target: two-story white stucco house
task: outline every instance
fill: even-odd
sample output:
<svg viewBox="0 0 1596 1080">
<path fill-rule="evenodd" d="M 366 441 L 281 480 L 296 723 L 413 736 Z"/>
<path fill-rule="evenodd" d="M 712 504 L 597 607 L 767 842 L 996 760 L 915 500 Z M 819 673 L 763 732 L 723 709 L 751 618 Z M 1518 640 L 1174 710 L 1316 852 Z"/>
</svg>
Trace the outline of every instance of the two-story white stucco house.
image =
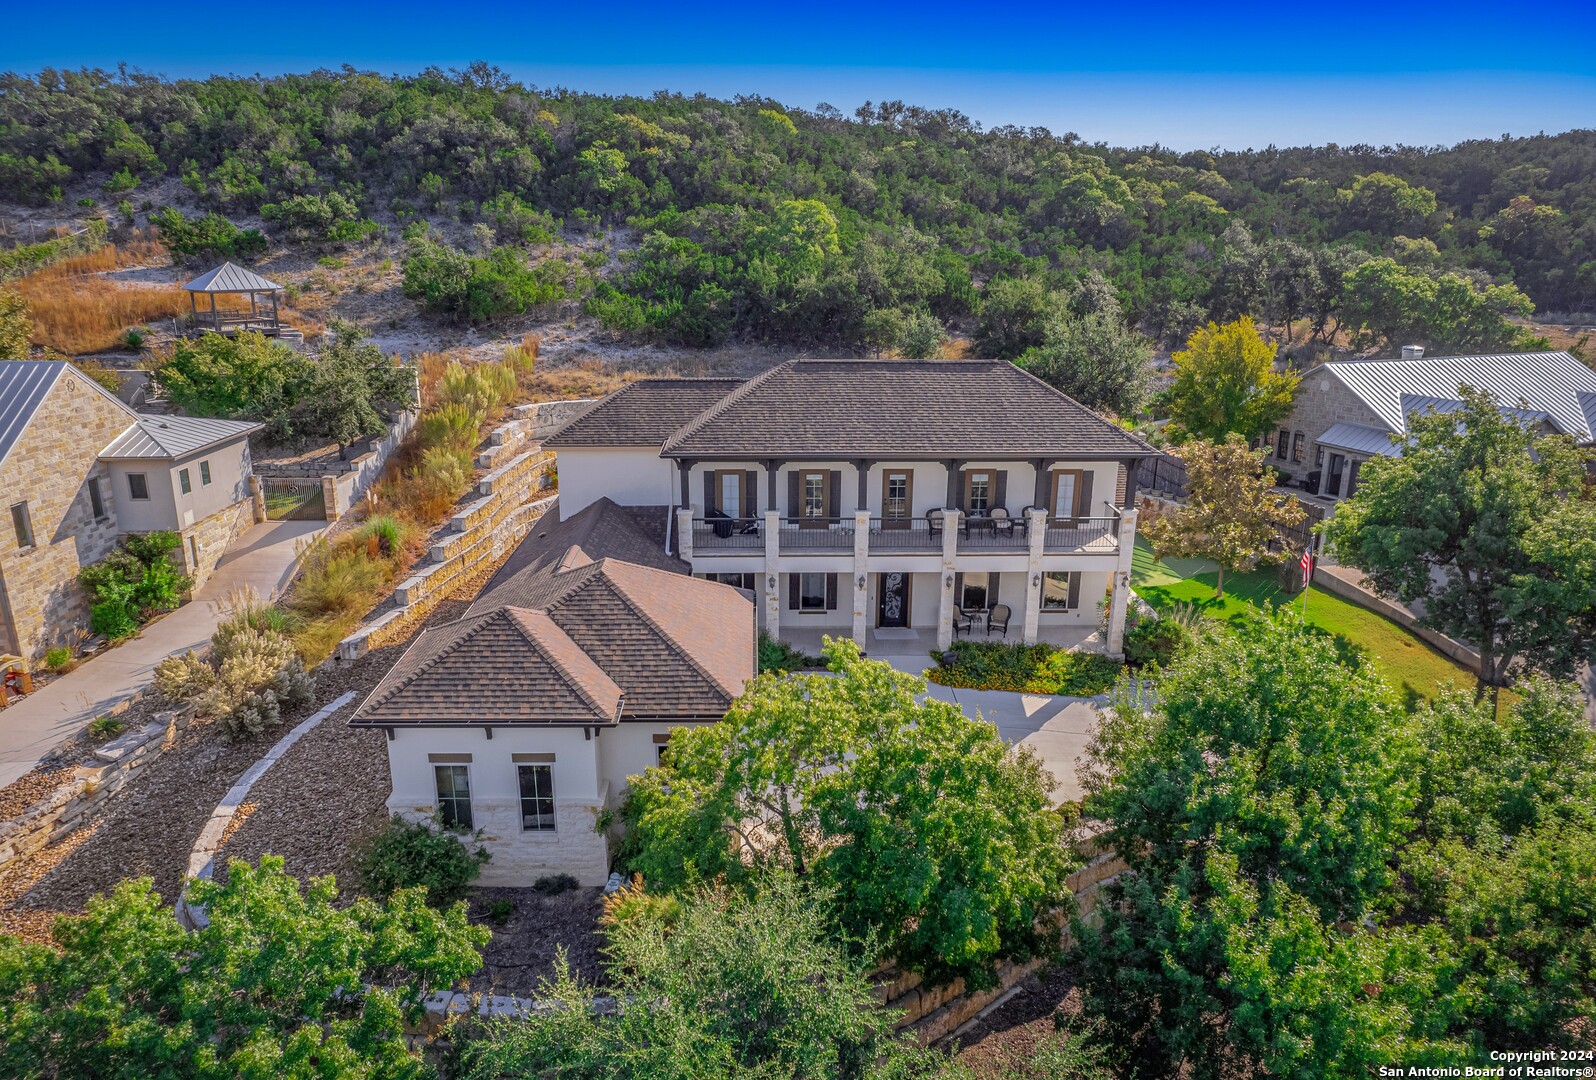
<svg viewBox="0 0 1596 1080">
<path fill-rule="evenodd" d="M 717 722 L 756 671 L 753 601 L 735 588 L 690 576 L 687 564 L 665 553 L 666 516 L 600 499 L 562 520 L 556 515 L 523 542 L 461 619 L 426 629 L 361 705 L 350 724 L 386 731 L 392 783 L 389 811 L 414 818 L 432 817 L 480 831 L 492 857 L 479 880 L 488 885 L 529 885 L 542 875 L 570 873 L 586 885 L 603 884 L 610 871 L 608 838 L 594 829 L 598 813 L 617 803 L 630 777 L 657 763 L 674 727 Z"/>
<path fill-rule="evenodd" d="M 0 539 L 0 651 L 33 659 L 87 621 L 89 603 L 76 581 L 79 569 L 105 557 L 125 534 L 167 530 L 180 534 L 183 569 L 202 585 L 234 538 L 255 522 L 248 437 L 260 424 L 136 413 L 66 361 L 0 361 L 0 497 L 9 509 L 9 527 Z"/>
<path fill-rule="evenodd" d="M 760 625 L 772 635 L 815 652 L 822 634 L 849 634 L 869 652 L 905 652 L 905 642 L 945 648 L 959 633 L 1079 646 L 1099 627 L 1098 601 L 1111 601 L 1106 651 L 1120 653 L 1135 527 L 1134 465 L 1153 452 L 1145 443 L 1005 361 L 793 360 L 751 380 L 645 378 L 599 401 L 544 442 L 558 457 L 562 513 L 576 513 L 602 497 L 670 519 L 672 549 L 698 576 L 736 586 L 758 596 Z"/>
<path fill-rule="evenodd" d="M 1402 359 L 1326 362 L 1303 373 L 1292 412 L 1267 439 L 1268 463 L 1314 494 L 1333 501 L 1348 497 L 1355 491 L 1361 465 L 1375 456 L 1398 456 L 1401 447 L 1392 439 L 1406 434 L 1408 418 L 1415 413 L 1455 410 L 1461 385 L 1490 394 L 1503 409 L 1511 409 L 1546 431 L 1567 434 L 1582 444 L 1590 442 L 1596 429 L 1596 372 L 1565 351 L 1425 358 L 1417 347 L 1407 346 Z"/>
</svg>

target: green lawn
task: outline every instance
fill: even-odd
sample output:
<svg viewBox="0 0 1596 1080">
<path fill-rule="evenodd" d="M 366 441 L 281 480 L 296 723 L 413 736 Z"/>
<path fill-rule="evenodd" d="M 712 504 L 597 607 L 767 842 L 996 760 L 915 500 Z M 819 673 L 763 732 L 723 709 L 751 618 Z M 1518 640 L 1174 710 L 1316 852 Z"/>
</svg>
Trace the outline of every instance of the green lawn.
<svg viewBox="0 0 1596 1080">
<path fill-rule="evenodd" d="M 1476 681 L 1472 672 L 1436 651 L 1397 624 L 1314 586 L 1306 599 L 1306 622 L 1335 636 L 1337 640 L 1361 652 L 1383 679 L 1403 696 L 1410 708 L 1421 698 L 1433 698 L 1440 684 L 1449 681 L 1470 689 Z M 1132 584 L 1137 594 L 1158 610 L 1183 602 L 1195 604 L 1211 617 L 1230 621 L 1266 604 L 1289 604 L 1300 613 L 1304 608 L 1302 594 L 1290 595 L 1279 588 L 1274 570 L 1225 575 L 1226 594 L 1223 600 L 1216 599 L 1217 568 L 1211 561 L 1186 559 L 1156 560 L 1144 540 L 1138 537 L 1133 558 Z"/>
</svg>

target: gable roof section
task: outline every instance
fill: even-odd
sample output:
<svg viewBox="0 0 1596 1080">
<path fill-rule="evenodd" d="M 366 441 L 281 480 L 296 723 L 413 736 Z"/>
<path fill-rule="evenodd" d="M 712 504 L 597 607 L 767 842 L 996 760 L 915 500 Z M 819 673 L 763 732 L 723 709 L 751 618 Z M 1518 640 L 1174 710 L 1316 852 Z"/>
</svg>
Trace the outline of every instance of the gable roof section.
<svg viewBox="0 0 1596 1080">
<path fill-rule="evenodd" d="M 62 376 L 73 367 L 68 361 L 0 361 L 0 464 L 4 463 L 38 410 Z M 102 396 L 127 415 L 130 425 L 138 416 L 123 403 L 86 375 L 79 374 L 86 387 Z"/>
<path fill-rule="evenodd" d="M 1582 413 L 1588 434 L 1588 440 L 1596 441 L 1596 390 L 1590 391 L 1580 391 L 1576 396 L 1576 402 Z"/>
<path fill-rule="evenodd" d="M 351 719 L 354 726 L 610 725 L 626 718 L 701 718 L 722 716 L 755 667 L 753 604 L 735 588 L 688 576 L 686 564 L 662 554 L 664 507 L 658 507 L 659 536 L 649 536 L 642 518 L 603 499 L 572 518 L 526 539 L 461 620 L 424 630 Z M 633 563 L 608 553 L 612 550 L 643 554 L 658 565 Z"/>
<path fill-rule="evenodd" d="M 282 290 L 282 286 L 228 260 L 221 265 L 182 285 L 182 290 L 197 293 L 270 292 Z"/>
<path fill-rule="evenodd" d="M 738 386 L 741 381 L 734 378 L 700 378 L 682 379 L 648 378 L 635 381 L 606 396 L 563 425 L 556 433 L 543 441 L 543 445 L 550 448 L 629 446 L 660 447 L 670 435 Z"/>
<path fill-rule="evenodd" d="M 1400 456 L 1399 446 L 1393 443 L 1389 431 L 1371 426 L 1349 422 L 1337 422 L 1316 439 L 1317 444 L 1371 456 Z"/>
<path fill-rule="evenodd" d="M 169 415 L 136 414 L 136 423 L 101 452 L 100 457 L 116 460 L 143 459 L 178 459 L 200 451 L 244 438 L 263 427 L 262 423 Z"/>
<path fill-rule="evenodd" d="M 784 363 L 740 386 L 672 435 L 662 449 L 666 457 L 767 457 L 825 459 L 856 456 L 902 456 L 926 458 L 1022 456 L 1035 457 L 1124 458 L 1152 454 L 1150 446 L 1007 361 L 799 360 Z"/>
<path fill-rule="evenodd" d="M 1322 365 L 1325 372 L 1340 381 L 1395 431 L 1406 430 L 1403 397 L 1441 401 L 1456 400 L 1460 384 L 1490 393 L 1504 409 L 1522 409 L 1545 415 L 1556 429 L 1586 442 L 1592 438 L 1592 425 L 1579 401 L 1579 394 L 1596 391 L 1596 373 L 1565 351 L 1452 357 L 1433 357 L 1416 360 L 1335 361 Z"/>
</svg>

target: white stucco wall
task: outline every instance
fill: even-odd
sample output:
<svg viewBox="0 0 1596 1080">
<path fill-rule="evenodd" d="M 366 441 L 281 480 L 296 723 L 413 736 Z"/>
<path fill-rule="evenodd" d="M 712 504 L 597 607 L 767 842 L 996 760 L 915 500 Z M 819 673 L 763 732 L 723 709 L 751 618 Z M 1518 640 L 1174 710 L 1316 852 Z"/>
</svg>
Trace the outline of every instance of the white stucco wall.
<svg viewBox="0 0 1596 1080">
<path fill-rule="evenodd" d="M 479 879 L 481 884 L 524 887 L 549 874 L 570 873 L 585 885 L 603 885 L 609 873 L 608 840 L 595 831 L 596 817 L 610 795 L 598 762 L 614 729 L 588 740 L 580 728 L 498 728 L 488 739 L 483 728 L 433 728 L 399 729 L 387 744 L 394 787 L 388 802 L 389 811 L 417 818 L 431 817 L 436 808 L 435 754 L 467 754 L 474 825 L 492 856 Z M 524 831 L 521 826 L 517 765 L 512 756 L 518 753 L 554 754 L 552 766 L 557 828 L 551 831 Z"/>
<path fill-rule="evenodd" d="M 566 519 L 604 496 L 621 505 L 667 506 L 676 504 L 676 470 L 673 462 L 660 458 L 657 448 L 567 448 L 556 452 L 561 516 Z"/>
<path fill-rule="evenodd" d="M 247 440 L 242 440 L 173 462 L 158 460 L 106 462 L 119 525 L 123 532 L 178 531 L 249 497 L 248 479 L 251 469 Z M 128 475 L 141 472 L 145 477 L 150 498 L 144 500 L 132 499 Z M 191 493 L 182 494 L 179 472 L 188 469 L 191 483 Z M 203 483 L 200 466 L 201 461 L 209 462 L 212 480 L 209 486 Z"/>
</svg>

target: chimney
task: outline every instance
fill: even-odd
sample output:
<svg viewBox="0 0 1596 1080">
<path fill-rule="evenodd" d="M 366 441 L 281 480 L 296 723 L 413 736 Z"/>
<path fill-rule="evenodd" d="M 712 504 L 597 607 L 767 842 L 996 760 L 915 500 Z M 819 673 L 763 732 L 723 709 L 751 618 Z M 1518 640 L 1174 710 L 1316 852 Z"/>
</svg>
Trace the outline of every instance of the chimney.
<svg viewBox="0 0 1596 1080">
<path fill-rule="evenodd" d="M 1423 358 L 1424 354 L 1424 347 L 1420 345 L 1404 345 L 1401 350 L 1401 360 L 1415 360 Z"/>
</svg>

